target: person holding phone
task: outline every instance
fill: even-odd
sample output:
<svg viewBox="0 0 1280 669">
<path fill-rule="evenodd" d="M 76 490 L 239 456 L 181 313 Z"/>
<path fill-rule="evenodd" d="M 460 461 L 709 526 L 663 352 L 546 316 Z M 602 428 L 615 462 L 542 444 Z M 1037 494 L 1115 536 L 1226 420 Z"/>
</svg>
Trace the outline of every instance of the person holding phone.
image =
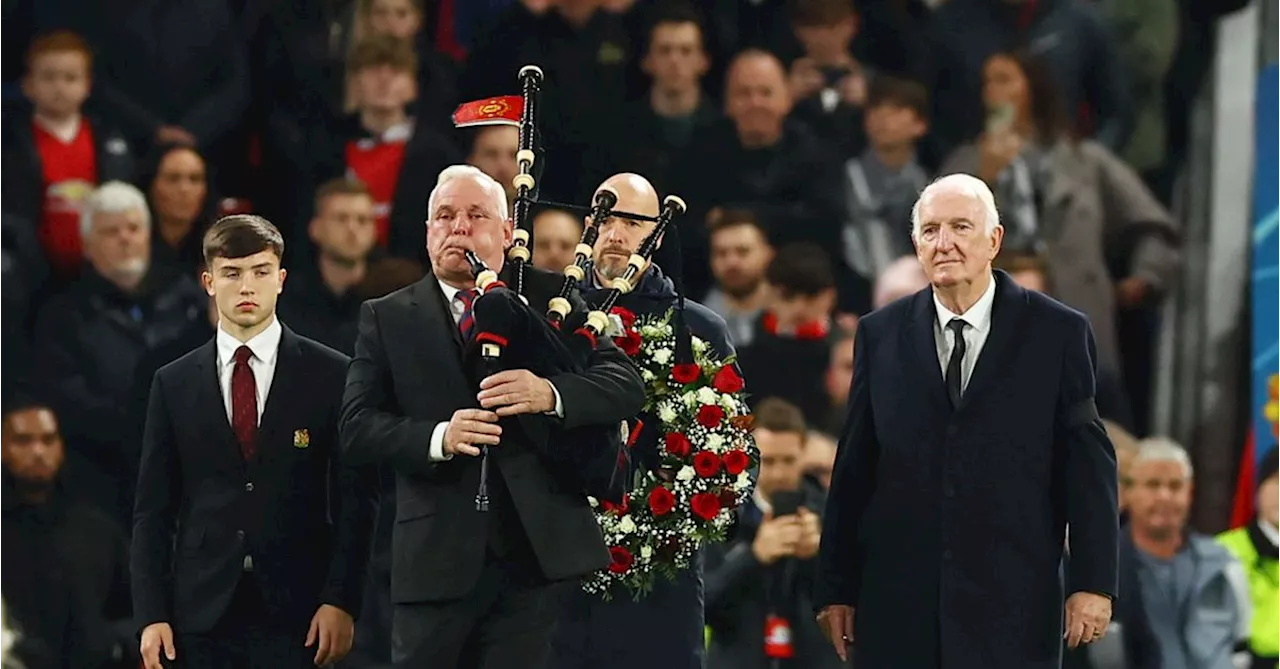
<svg viewBox="0 0 1280 669">
<path fill-rule="evenodd" d="M 779 398 L 766 398 L 756 407 L 754 436 L 761 455 L 760 474 L 752 502 L 740 509 L 738 534 L 733 540 L 706 548 L 706 618 L 712 634 L 707 664 L 708 669 L 771 669 L 782 666 L 822 668 L 843 666 L 829 649 L 810 613 L 822 523 L 818 511 L 824 503 L 822 492 L 804 478 L 807 427 L 800 409 Z"/>
</svg>

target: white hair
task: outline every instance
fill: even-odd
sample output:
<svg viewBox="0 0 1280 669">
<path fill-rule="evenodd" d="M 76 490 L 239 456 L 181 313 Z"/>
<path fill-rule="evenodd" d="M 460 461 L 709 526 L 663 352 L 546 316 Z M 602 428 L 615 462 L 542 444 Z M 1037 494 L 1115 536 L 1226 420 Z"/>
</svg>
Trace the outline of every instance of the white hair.
<svg viewBox="0 0 1280 669">
<path fill-rule="evenodd" d="M 506 221 L 509 215 L 506 191 L 498 181 L 475 166 L 464 164 L 456 164 L 447 167 L 438 174 L 437 181 L 429 196 L 428 203 L 428 219 L 433 216 L 434 204 L 438 191 L 446 184 L 456 179 L 463 178 L 471 178 L 476 180 L 482 188 L 489 191 L 501 220 Z"/>
<path fill-rule="evenodd" d="M 1178 443 L 1166 437 L 1151 437 L 1141 441 L 1133 461 L 1133 466 L 1143 462 L 1175 462 L 1181 465 L 1185 472 L 1188 479 L 1193 478 L 1193 466 L 1187 451 Z"/>
<path fill-rule="evenodd" d="M 873 292 L 873 307 L 878 309 L 900 298 L 916 293 L 930 284 L 917 257 L 913 255 L 905 255 L 888 264 L 876 279 Z"/>
<path fill-rule="evenodd" d="M 101 185 L 88 196 L 82 206 L 80 220 L 82 237 L 87 238 L 91 233 L 94 219 L 97 214 L 117 214 L 137 211 L 141 214 L 144 227 L 151 228 L 150 212 L 145 195 L 133 185 L 120 181 L 110 181 Z"/>
<path fill-rule="evenodd" d="M 984 181 L 974 176 L 963 173 L 954 173 L 937 178 L 922 190 L 911 211 L 912 239 L 916 239 L 922 224 L 920 217 L 923 204 L 929 199 L 940 192 L 948 191 L 975 199 L 982 205 L 985 213 L 985 232 L 990 235 L 1000 223 L 998 211 L 992 191 Z"/>
</svg>

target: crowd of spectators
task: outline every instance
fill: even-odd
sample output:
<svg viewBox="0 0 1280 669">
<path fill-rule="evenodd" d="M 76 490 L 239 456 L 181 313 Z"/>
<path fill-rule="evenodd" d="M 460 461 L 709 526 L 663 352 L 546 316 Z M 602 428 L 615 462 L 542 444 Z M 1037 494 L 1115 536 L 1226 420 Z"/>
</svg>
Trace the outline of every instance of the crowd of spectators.
<svg viewBox="0 0 1280 669">
<path fill-rule="evenodd" d="M 1234 574 L 1275 568 L 1275 477 L 1256 530 L 1218 544 L 1184 532 L 1192 466 L 1179 447 L 1148 434 L 1158 306 L 1178 276 L 1184 244 L 1169 204 L 1187 153 L 1189 108 L 1206 75 L 1217 18 L 1246 4 L 1238 0 L 592 0 L 28 0 L 5 4 L 3 223 L 4 601 L 28 668 L 74 655 L 81 666 L 129 666 L 135 649 L 121 553 L 84 547 L 126 545 L 147 389 L 154 371 L 210 338 L 217 315 L 200 285 L 202 232 L 222 214 L 262 213 L 285 233 L 289 274 L 278 312 L 294 331 L 351 354 L 359 304 L 422 278 L 427 195 L 444 166 L 467 161 L 508 185 L 516 171 L 517 130 L 505 125 L 455 131 L 449 115 L 460 101 L 518 93 L 516 71 L 532 62 L 546 73 L 540 108 L 544 200 L 583 203 L 606 175 L 635 171 L 691 205 L 656 260 L 679 267 L 683 291 L 725 318 L 759 414 L 758 436 L 764 456 L 758 508 L 744 509 L 743 533 L 707 556 L 706 595 L 712 666 L 763 666 L 759 625 L 772 606 L 805 607 L 813 523 L 820 512 L 853 370 L 853 337 L 859 315 L 926 286 L 909 235 L 915 195 L 935 176 L 963 170 L 991 184 L 1007 234 L 998 265 L 1025 287 L 1047 292 L 1089 316 L 1098 339 L 1098 407 L 1119 434 L 1135 434 L 1132 464 L 1120 474 L 1130 510 L 1130 563 L 1145 606 L 1117 607 L 1118 622 L 1146 632 L 1122 635 L 1124 663 L 1091 666 L 1205 668 L 1246 639 L 1259 657 L 1276 655 L 1275 584 Z M 583 221 L 548 206 L 533 213 L 534 264 L 559 271 L 571 258 Z M 393 499 L 385 500 L 372 576 L 386 578 Z M 358 641 L 348 666 L 380 666 L 386 648 Z M 795 632 L 798 657 L 832 656 L 806 627 Z M 791 515 L 774 517 L 769 494 L 804 489 Z M 386 635 L 371 601 L 361 638 Z M 1270 601 L 1247 619 L 1249 593 Z M 1184 605 L 1174 617 L 1154 596 Z M 1269 605 L 1270 633 L 1255 622 Z M 786 573 L 781 596 L 768 579 Z"/>
</svg>

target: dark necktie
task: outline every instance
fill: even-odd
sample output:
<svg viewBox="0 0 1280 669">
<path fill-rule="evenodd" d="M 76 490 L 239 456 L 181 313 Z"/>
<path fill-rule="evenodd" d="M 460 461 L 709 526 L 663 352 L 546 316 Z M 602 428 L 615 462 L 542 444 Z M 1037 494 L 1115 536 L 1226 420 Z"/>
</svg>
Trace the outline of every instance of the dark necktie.
<svg viewBox="0 0 1280 669">
<path fill-rule="evenodd" d="M 962 364 L 965 353 L 965 341 L 963 337 L 963 332 L 966 322 L 959 318 L 954 318 L 948 322 L 947 327 L 954 335 L 954 346 L 947 366 L 946 381 L 948 392 L 953 408 L 958 407 L 962 394 Z"/>
<path fill-rule="evenodd" d="M 463 311 L 461 317 L 458 322 L 458 326 L 464 342 L 470 341 L 471 336 L 474 329 L 474 320 L 472 312 L 472 307 L 477 293 L 473 290 L 460 290 L 455 294 L 455 298 L 463 305 Z"/>
<path fill-rule="evenodd" d="M 232 427 L 240 442 L 241 452 L 246 462 L 254 456 L 257 428 L 257 401 L 255 376 L 248 362 L 253 354 L 250 348 L 242 345 L 234 353 L 234 366 L 231 379 L 232 413 Z"/>
</svg>

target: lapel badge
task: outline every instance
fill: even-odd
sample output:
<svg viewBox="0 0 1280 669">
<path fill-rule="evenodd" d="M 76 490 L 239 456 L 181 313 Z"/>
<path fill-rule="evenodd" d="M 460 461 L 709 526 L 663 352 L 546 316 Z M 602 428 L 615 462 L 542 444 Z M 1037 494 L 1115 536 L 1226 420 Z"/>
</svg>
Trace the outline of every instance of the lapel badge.
<svg viewBox="0 0 1280 669">
<path fill-rule="evenodd" d="M 300 429 L 294 431 L 293 446 L 298 449 L 307 449 L 310 445 L 310 437 L 308 429 Z"/>
</svg>

